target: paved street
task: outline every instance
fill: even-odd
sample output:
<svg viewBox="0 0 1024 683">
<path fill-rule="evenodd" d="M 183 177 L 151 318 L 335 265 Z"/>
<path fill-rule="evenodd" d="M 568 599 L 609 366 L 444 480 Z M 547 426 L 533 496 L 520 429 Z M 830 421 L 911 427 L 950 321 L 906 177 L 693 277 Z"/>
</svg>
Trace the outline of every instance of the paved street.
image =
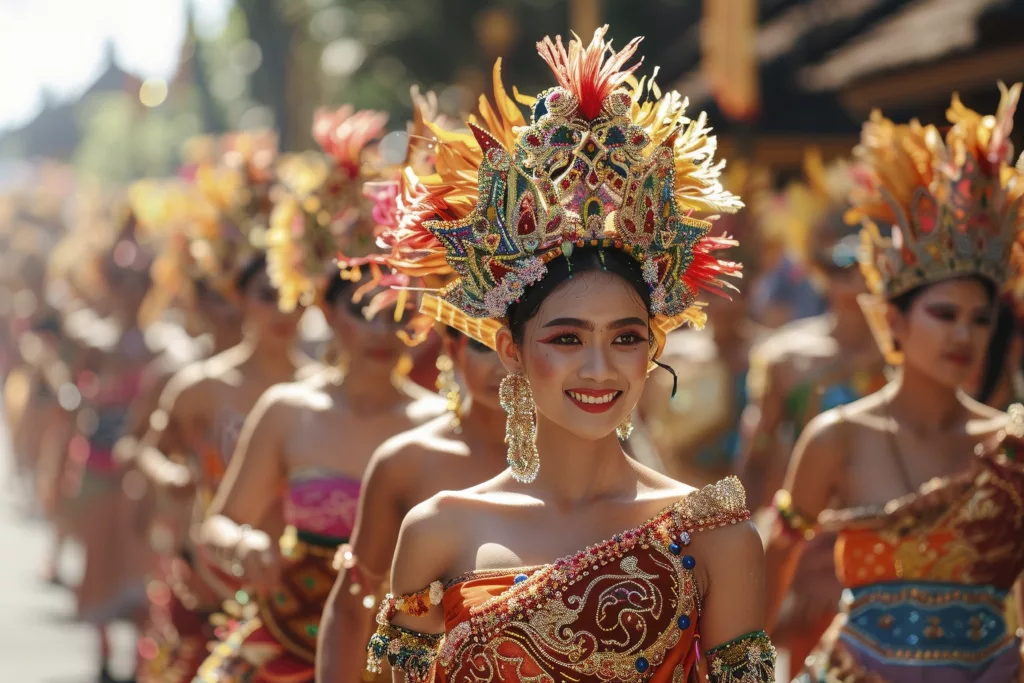
<svg viewBox="0 0 1024 683">
<path fill-rule="evenodd" d="M 73 621 L 74 599 L 71 590 L 47 585 L 38 576 L 50 537 L 48 526 L 44 521 L 26 516 L 23 496 L 12 479 L 6 432 L 0 423 L 0 565 L 0 683 L 92 683 L 96 677 L 95 646 L 93 636 L 88 628 Z M 132 633 L 129 627 L 114 629 L 115 647 L 118 653 L 114 674 L 125 678 L 131 670 Z M 77 547 L 68 547 L 62 566 L 62 576 L 67 582 L 76 582 L 81 570 L 81 555 Z"/>
</svg>

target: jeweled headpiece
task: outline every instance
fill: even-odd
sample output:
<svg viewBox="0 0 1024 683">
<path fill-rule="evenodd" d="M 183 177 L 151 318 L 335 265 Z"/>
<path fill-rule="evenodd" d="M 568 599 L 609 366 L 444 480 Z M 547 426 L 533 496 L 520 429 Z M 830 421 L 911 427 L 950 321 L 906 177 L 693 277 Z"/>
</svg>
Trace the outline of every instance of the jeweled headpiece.
<svg viewBox="0 0 1024 683">
<path fill-rule="evenodd" d="M 374 147 L 385 131 L 388 115 L 374 111 L 355 111 L 352 107 L 346 106 L 334 111 L 319 110 L 314 118 L 313 133 L 323 152 L 294 155 L 282 160 L 278 171 L 284 191 L 275 205 L 268 234 L 268 272 L 280 295 L 279 304 L 283 310 L 292 310 L 297 304 L 309 305 L 315 301 L 325 282 L 325 276 L 336 255 L 342 250 L 361 255 L 373 248 L 373 233 L 368 204 L 362 197 L 362 184 L 373 176 L 374 165 L 368 157 L 375 154 Z"/>
<path fill-rule="evenodd" d="M 905 125 L 896 125 L 875 110 L 866 124 L 855 154 L 866 166 L 865 182 L 854 188 L 852 216 L 862 221 L 862 271 L 872 293 L 890 299 L 920 286 L 960 276 L 982 276 L 1001 288 L 1006 282 L 1011 248 L 1024 222 L 1021 198 L 1024 193 L 1024 171 L 1012 164 L 1011 122 L 1021 93 L 1021 83 L 1009 89 L 1000 83 L 1001 99 L 995 116 L 983 116 L 965 107 L 955 94 L 946 116 L 952 125 L 944 139 L 933 125 L 923 126 L 915 120 Z M 882 236 L 891 228 L 891 237 Z"/>
<path fill-rule="evenodd" d="M 203 157 L 194 170 L 194 182 L 203 200 L 208 206 L 210 220 L 199 221 L 192 227 L 189 237 L 191 256 L 210 283 L 226 296 L 234 296 L 234 278 L 238 270 L 266 248 L 266 232 L 272 205 L 271 192 L 276 182 L 275 166 L 278 156 L 278 137 L 272 131 L 230 133 L 220 138 L 220 154 L 214 159 Z"/>
<path fill-rule="evenodd" d="M 192 296 L 195 281 L 206 277 L 217 270 L 215 263 L 200 264 L 192 252 L 202 255 L 203 249 L 192 249 L 193 241 L 201 245 L 218 231 L 220 217 L 214 207 L 206 200 L 195 186 L 180 179 L 142 182 L 135 184 L 129 194 L 132 207 L 140 225 L 157 239 L 156 257 L 150 268 L 151 285 L 139 314 L 140 322 L 145 326 L 159 319 L 167 308 Z"/>
<path fill-rule="evenodd" d="M 675 91 L 658 97 L 657 87 L 630 79 L 639 63 L 627 67 L 641 39 L 635 39 L 618 53 L 604 40 L 608 27 L 598 29 L 588 47 L 575 37 L 566 49 L 559 38 L 542 40 L 537 47 L 560 84 L 534 98 L 518 98 L 533 111 L 527 126 L 495 76 L 496 109 L 482 106 L 483 121 L 470 120 L 473 142 L 462 138 L 460 146 L 439 144 L 436 175 L 422 179 L 418 202 L 405 213 L 436 216 L 422 224 L 437 241 L 394 261 L 397 268 L 409 268 L 443 253 L 456 279 L 423 302 L 425 312 L 492 347 L 509 308 L 528 287 L 545 276 L 548 263 L 559 256 L 571 259 L 574 248 L 593 246 L 623 249 L 641 263 L 644 277 L 651 289 L 652 325 L 659 343 L 667 332 L 686 322 L 701 324 L 705 318 L 696 299 L 701 289 L 719 290 L 728 286 L 722 276 L 738 274 L 739 265 L 719 260 L 713 252 L 733 242 L 707 236 L 712 223 L 692 215 L 735 211 L 743 205 L 717 182 L 723 164 L 714 162 L 715 139 L 709 136 L 704 115 L 693 121 L 684 115 L 686 101 Z M 641 102 L 649 91 L 656 97 Z"/>
</svg>

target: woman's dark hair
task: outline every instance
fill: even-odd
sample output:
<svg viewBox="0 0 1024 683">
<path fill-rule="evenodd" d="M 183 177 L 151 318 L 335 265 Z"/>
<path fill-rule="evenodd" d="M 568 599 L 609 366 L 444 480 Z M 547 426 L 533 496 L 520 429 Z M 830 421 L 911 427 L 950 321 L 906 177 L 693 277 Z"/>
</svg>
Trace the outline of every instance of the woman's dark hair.
<svg viewBox="0 0 1024 683">
<path fill-rule="evenodd" d="M 508 324 L 514 342 L 518 345 L 523 341 L 526 323 L 536 315 L 547 296 L 563 283 L 575 276 L 589 271 L 603 271 L 617 275 L 633 288 L 647 309 L 650 310 L 650 288 L 644 279 L 641 266 L 633 257 L 618 248 L 584 247 L 575 249 L 570 258 L 562 257 L 556 258 L 547 264 L 547 273 L 540 281 L 526 288 L 524 295 L 508 309 Z"/>
<path fill-rule="evenodd" d="M 996 389 L 1000 380 L 1007 371 L 1006 360 L 1013 338 L 1017 330 L 1016 317 L 1012 306 L 1004 303 L 999 306 L 992 335 L 987 350 L 976 400 L 983 403 L 988 403 Z"/>
<path fill-rule="evenodd" d="M 888 301 L 903 313 L 907 313 L 915 301 L 924 291 L 938 283 L 931 283 L 918 286 L 895 297 L 890 298 Z M 960 280 L 973 280 L 982 284 L 991 304 L 995 301 L 997 292 L 995 283 L 986 278 L 975 275 L 961 276 L 940 281 L 945 282 Z"/>
<path fill-rule="evenodd" d="M 340 270 L 336 265 L 331 267 L 327 276 L 327 285 L 324 292 L 324 302 L 329 306 L 334 306 L 340 297 L 349 290 L 355 284 L 352 280 L 342 279 Z"/>
<path fill-rule="evenodd" d="M 235 279 L 235 283 L 236 290 L 240 293 L 244 293 L 251 281 L 261 272 L 266 269 L 267 263 L 267 258 L 264 251 L 254 255 L 248 259 L 239 271 Z"/>
</svg>

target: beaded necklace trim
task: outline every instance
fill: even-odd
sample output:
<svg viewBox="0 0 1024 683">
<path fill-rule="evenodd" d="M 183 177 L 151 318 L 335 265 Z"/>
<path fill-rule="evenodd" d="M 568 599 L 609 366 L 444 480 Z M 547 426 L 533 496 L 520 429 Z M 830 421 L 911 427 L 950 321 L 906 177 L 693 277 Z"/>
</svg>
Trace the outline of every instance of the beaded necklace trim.
<svg viewBox="0 0 1024 683">
<path fill-rule="evenodd" d="M 757 631 L 745 635 L 709 650 L 707 654 L 709 682 L 714 683 L 771 683 L 775 681 L 776 652 L 765 632 Z"/>
</svg>

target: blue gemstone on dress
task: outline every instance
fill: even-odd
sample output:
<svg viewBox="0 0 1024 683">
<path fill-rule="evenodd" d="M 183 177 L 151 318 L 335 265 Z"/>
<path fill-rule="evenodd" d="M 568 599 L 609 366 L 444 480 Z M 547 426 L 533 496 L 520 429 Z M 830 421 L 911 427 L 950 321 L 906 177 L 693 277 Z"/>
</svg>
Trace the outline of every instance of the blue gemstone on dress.
<svg viewBox="0 0 1024 683">
<path fill-rule="evenodd" d="M 919 639 L 917 635 L 913 634 L 907 638 L 907 640 L 908 644 L 912 645 L 916 645 L 918 643 Z"/>
<path fill-rule="evenodd" d="M 690 627 L 691 623 L 691 618 L 687 615 L 683 615 L 679 617 L 677 622 L 678 626 L 681 630 L 686 630 Z"/>
<path fill-rule="evenodd" d="M 638 672 L 642 674 L 647 671 L 650 665 L 649 661 L 643 657 L 639 657 L 635 662 L 635 667 Z"/>
<path fill-rule="evenodd" d="M 684 568 L 689 569 L 694 569 L 696 562 L 693 556 L 687 555 L 683 557 L 682 562 Z"/>
<path fill-rule="evenodd" d="M 674 555 L 679 555 L 681 551 L 681 546 L 676 543 L 670 543 L 669 548 L 670 552 Z"/>
<path fill-rule="evenodd" d="M 529 577 L 525 574 L 521 573 L 514 577 L 514 583 L 517 584 L 521 583 L 527 579 Z"/>
</svg>

